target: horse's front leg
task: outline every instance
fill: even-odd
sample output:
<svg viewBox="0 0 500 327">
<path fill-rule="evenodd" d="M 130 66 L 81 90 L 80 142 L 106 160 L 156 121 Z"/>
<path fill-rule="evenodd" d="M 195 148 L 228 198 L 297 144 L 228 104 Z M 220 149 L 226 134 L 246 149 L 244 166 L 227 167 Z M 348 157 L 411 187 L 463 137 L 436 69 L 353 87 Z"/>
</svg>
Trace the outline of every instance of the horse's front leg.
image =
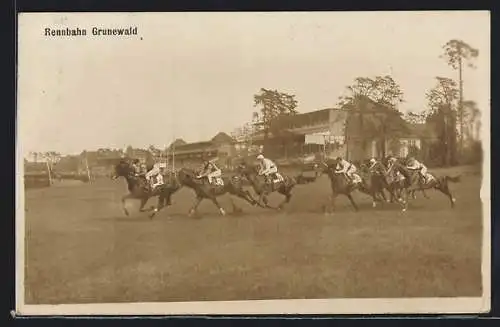
<svg viewBox="0 0 500 327">
<path fill-rule="evenodd" d="M 260 202 L 259 202 L 253 198 L 253 197 L 248 190 L 244 190 L 242 193 L 243 198 L 254 206 L 257 205 L 261 207 L 263 207 Z"/>
<path fill-rule="evenodd" d="M 334 213 L 335 209 L 335 202 L 338 195 L 339 194 L 333 193 L 332 194 L 329 198 L 329 202 L 328 203 L 325 207 L 324 210 L 325 214 L 329 214 L 331 215 Z"/>
<path fill-rule="evenodd" d="M 165 207 L 165 202 L 167 201 L 167 197 L 171 196 L 170 195 L 170 194 L 165 195 L 162 193 L 161 193 L 158 198 L 158 202 L 156 208 L 154 208 L 152 213 L 148 216 L 151 218 L 152 218 L 161 210 Z"/>
<path fill-rule="evenodd" d="M 150 210 L 145 210 L 144 207 L 148 201 L 149 198 L 141 198 L 140 203 L 139 212 L 149 211 Z"/>
<path fill-rule="evenodd" d="M 240 188 L 234 188 L 230 193 L 244 200 L 253 206 L 258 205 L 262 207 L 253 197 L 248 190 L 238 189 Z"/>
<path fill-rule="evenodd" d="M 281 202 L 277 208 L 279 209 L 277 210 L 281 210 L 283 209 L 285 205 L 289 203 L 292 196 L 291 192 L 289 191 L 287 192 L 280 193 L 285 196 L 285 199 Z"/>
<path fill-rule="evenodd" d="M 196 212 L 196 210 L 199 205 L 203 199 L 203 197 L 199 196 L 198 194 L 194 204 L 190 210 L 189 212 L 189 216 L 191 216 L 195 214 Z"/>
<path fill-rule="evenodd" d="M 128 199 L 132 199 L 133 197 L 131 193 L 128 194 L 122 197 L 121 202 L 122 206 L 122 210 L 123 210 L 126 216 L 129 216 L 129 213 L 126 207 L 126 202 Z"/>
<path fill-rule="evenodd" d="M 221 207 L 218 201 L 215 196 L 213 196 L 210 198 L 215 205 L 216 205 L 219 210 L 220 214 L 223 216 L 227 215 L 226 214 L 225 210 Z"/>
</svg>

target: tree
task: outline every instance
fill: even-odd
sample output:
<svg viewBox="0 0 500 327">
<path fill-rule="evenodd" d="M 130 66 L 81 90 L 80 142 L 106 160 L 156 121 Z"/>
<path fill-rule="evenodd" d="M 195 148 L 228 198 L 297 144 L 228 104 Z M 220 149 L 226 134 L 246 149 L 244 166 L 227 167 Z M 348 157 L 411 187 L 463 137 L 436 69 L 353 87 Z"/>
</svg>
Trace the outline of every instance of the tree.
<svg viewBox="0 0 500 327">
<path fill-rule="evenodd" d="M 429 113 L 425 111 L 421 112 L 410 112 L 412 111 L 408 112 L 404 115 L 404 119 L 408 122 L 412 124 L 422 124 L 426 122 L 426 119 Z"/>
<path fill-rule="evenodd" d="M 458 91 L 456 82 L 448 78 L 440 77 L 436 77 L 437 82 L 435 86 L 426 93 L 428 104 L 430 111 L 427 121 L 433 123 L 435 127 L 441 143 L 444 165 L 449 165 L 456 162 L 456 143 L 457 139 L 456 134 L 456 111 L 454 110 L 458 96 Z"/>
<path fill-rule="evenodd" d="M 463 65 L 465 62 L 469 68 L 474 68 L 473 59 L 477 58 L 479 54 L 479 50 L 472 47 L 468 44 L 461 40 L 452 39 L 443 46 L 444 53 L 441 57 L 445 59 L 449 65 L 455 70 L 458 70 L 459 88 L 459 103 L 458 108 L 460 132 L 460 151 L 464 150 L 463 149 L 464 123 L 463 91 Z"/>
<path fill-rule="evenodd" d="M 464 129 L 464 135 L 470 140 L 475 140 L 479 139 L 479 132 L 481 125 L 480 117 L 481 119 L 481 113 L 475 101 L 463 101 Z"/>
<path fill-rule="evenodd" d="M 256 125 L 264 131 L 264 152 L 266 149 L 270 132 L 278 133 L 283 126 L 280 126 L 278 118 L 282 118 L 282 117 L 296 114 L 298 110 L 296 110 L 298 103 L 294 95 L 290 95 L 276 90 L 272 90 L 261 88 L 260 92 L 254 96 L 254 107 L 260 107 L 260 111 L 257 113 L 253 113 L 253 117 L 256 122 Z"/>
<path fill-rule="evenodd" d="M 132 158 L 134 153 L 133 147 L 130 145 L 128 145 L 125 151 L 125 155 L 129 158 Z"/>
<path fill-rule="evenodd" d="M 357 97 L 361 97 L 365 96 L 377 103 L 387 105 L 393 109 L 397 109 L 397 105 L 402 102 L 404 102 L 403 93 L 400 87 L 391 76 L 388 75 L 384 76 L 377 76 L 373 79 L 368 77 L 359 77 L 355 78 L 354 83 L 346 87 L 349 94 L 346 96 L 341 96 L 339 99 L 339 105 L 342 107 L 353 103 Z"/>
<path fill-rule="evenodd" d="M 392 136 L 394 136 L 405 128 L 402 124 L 401 114 L 397 109 L 397 105 L 405 100 L 403 98 L 403 93 L 400 87 L 390 75 L 372 77 L 357 77 L 352 85 L 346 87 L 348 94 L 340 97 L 338 105 L 343 109 L 348 110 L 350 114 L 347 122 L 352 121 L 350 118 L 357 116 L 360 131 L 362 131 L 362 135 L 360 135 L 362 151 L 366 152 L 366 144 L 369 139 L 380 139 L 382 147 L 382 155 L 386 155 L 386 140 Z M 347 138 L 350 133 L 346 132 Z M 368 106 L 371 102 L 372 106 Z M 352 123 L 347 124 L 352 126 Z"/>
</svg>

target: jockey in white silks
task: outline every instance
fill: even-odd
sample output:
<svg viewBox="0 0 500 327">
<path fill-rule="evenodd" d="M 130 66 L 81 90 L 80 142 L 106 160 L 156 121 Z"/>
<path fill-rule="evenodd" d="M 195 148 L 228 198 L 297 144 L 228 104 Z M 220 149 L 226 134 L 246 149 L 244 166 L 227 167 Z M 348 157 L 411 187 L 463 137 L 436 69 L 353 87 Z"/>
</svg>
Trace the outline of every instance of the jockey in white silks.
<svg viewBox="0 0 500 327">
<path fill-rule="evenodd" d="M 150 168 L 148 172 L 145 175 L 146 180 L 148 181 L 151 187 L 151 190 L 154 190 L 159 186 L 164 184 L 163 177 L 161 173 L 160 168 L 158 164 L 155 164 L 151 166 L 153 167 L 147 167 Z"/>
<path fill-rule="evenodd" d="M 371 171 L 375 168 L 378 162 L 377 161 L 375 158 L 371 158 L 369 162 L 369 163 L 368 169 Z"/>
<path fill-rule="evenodd" d="M 418 170 L 420 175 L 425 184 L 426 183 L 428 182 L 427 167 L 423 164 L 412 157 L 411 156 L 408 160 L 406 168 L 410 170 L 414 170 L 414 171 Z"/>
<path fill-rule="evenodd" d="M 280 180 L 282 180 L 282 178 L 278 171 L 277 165 L 272 161 L 270 159 L 266 158 L 261 154 L 260 153 L 257 157 L 260 167 L 260 169 L 258 173 L 260 175 L 264 175 L 267 183 L 271 183 L 273 181 L 272 180 L 269 175 L 274 175 Z"/>
<path fill-rule="evenodd" d="M 356 173 L 357 169 L 354 165 L 341 157 L 337 157 L 336 162 L 336 168 L 335 173 L 342 173 L 346 175 L 350 181 L 350 182 L 354 182 L 354 178 L 353 174 Z"/>
<path fill-rule="evenodd" d="M 218 178 L 222 176 L 222 172 L 213 161 L 205 160 L 203 161 L 203 165 L 201 174 L 196 177 L 199 178 L 207 177 L 209 183 L 212 184 L 214 178 Z"/>
</svg>

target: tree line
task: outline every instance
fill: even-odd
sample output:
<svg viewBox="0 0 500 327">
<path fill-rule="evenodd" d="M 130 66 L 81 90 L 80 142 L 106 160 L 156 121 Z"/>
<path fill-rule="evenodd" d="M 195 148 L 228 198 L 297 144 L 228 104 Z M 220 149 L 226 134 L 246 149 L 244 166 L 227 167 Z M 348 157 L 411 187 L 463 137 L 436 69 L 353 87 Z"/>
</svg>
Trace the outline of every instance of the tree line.
<svg viewBox="0 0 500 327">
<path fill-rule="evenodd" d="M 478 57 L 479 51 L 463 41 L 454 39 L 447 42 L 443 47 L 442 57 L 452 69 L 458 72 L 457 81 L 448 77 L 436 76 L 434 83 L 425 94 L 428 106 L 423 111 L 402 113 L 397 106 L 404 101 L 404 93 L 400 85 L 390 75 L 370 77 L 356 77 L 352 83 L 346 87 L 346 94 L 339 98 L 338 107 L 347 111 L 352 119 L 356 119 L 363 131 L 362 148 L 366 147 L 367 142 L 375 138 L 381 139 L 382 143 L 405 132 L 407 125 L 399 123 L 403 120 L 413 124 L 425 124 L 436 134 L 436 141 L 433 145 L 433 154 L 441 165 L 455 165 L 468 156 L 473 156 L 476 161 L 481 154 L 479 138 L 480 120 L 480 111 L 475 102 L 463 99 L 463 80 L 464 66 L 474 68 L 474 59 Z M 254 95 L 254 106 L 259 110 L 253 113 L 252 120 L 254 128 L 249 131 L 254 134 L 256 130 L 262 131 L 264 136 L 264 153 L 267 146 L 270 134 L 277 135 L 285 128 L 279 124 L 283 117 L 297 115 L 298 101 L 294 95 L 276 90 L 261 88 L 259 92 Z M 370 110 L 366 109 L 366 100 L 376 105 Z"/>
</svg>

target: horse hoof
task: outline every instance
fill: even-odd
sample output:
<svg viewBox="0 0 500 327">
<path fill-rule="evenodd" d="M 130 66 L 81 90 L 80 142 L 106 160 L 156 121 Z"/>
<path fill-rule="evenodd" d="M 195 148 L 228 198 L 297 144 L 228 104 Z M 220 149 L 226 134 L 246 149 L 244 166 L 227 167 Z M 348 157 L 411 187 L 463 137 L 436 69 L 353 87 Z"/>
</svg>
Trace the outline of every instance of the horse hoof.
<svg viewBox="0 0 500 327">
<path fill-rule="evenodd" d="M 454 198 L 452 198 L 452 202 L 455 203 L 456 203 L 456 199 Z"/>
<path fill-rule="evenodd" d="M 220 214 L 223 216 L 227 215 L 226 214 L 225 210 L 221 208 L 220 210 Z"/>
</svg>

